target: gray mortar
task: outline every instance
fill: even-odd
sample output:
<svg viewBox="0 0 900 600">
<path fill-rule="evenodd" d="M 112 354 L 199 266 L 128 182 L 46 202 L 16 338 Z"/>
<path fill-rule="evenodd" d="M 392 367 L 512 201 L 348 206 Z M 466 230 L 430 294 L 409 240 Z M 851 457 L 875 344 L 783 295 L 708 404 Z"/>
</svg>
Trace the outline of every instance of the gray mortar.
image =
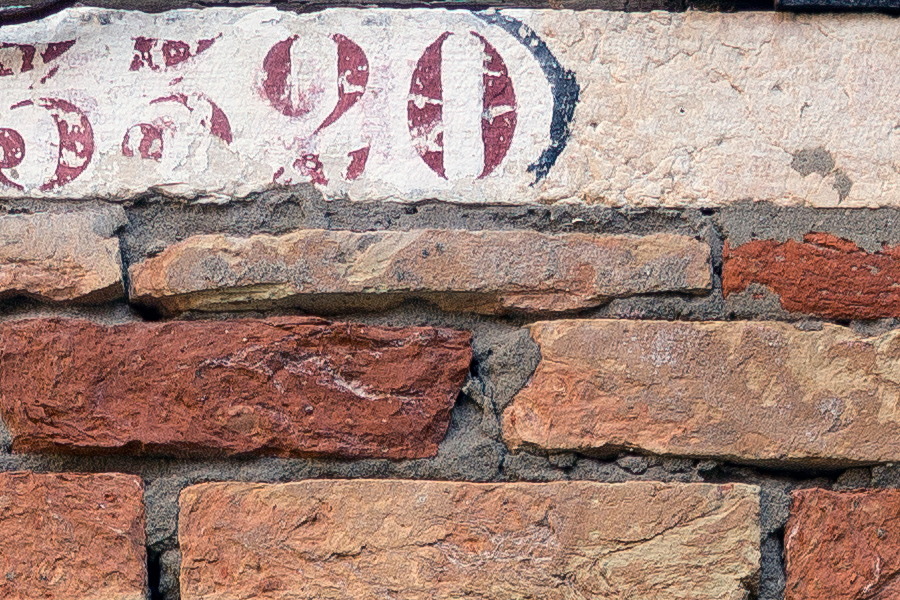
<svg viewBox="0 0 900 600">
<path fill-rule="evenodd" d="M 471 372 L 452 414 L 449 431 L 435 458 L 409 461 L 257 458 L 225 459 L 178 459 L 154 457 L 24 455 L 10 454 L 10 434 L 0 425 L 0 470 L 122 472 L 140 475 L 146 484 L 147 536 L 154 599 L 178 599 L 177 497 L 181 490 L 194 483 L 218 480 L 280 482 L 316 478 L 403 478 L 469 481 L 554 481 L 558 480 L 708 482 L 743 482 L 761 486 L 762 570 L 755 599 L 780 600 L 784 597 L 783 531 L 788 511 L 790 490 L 804 488 L 900 487 L 900 468 L 892 465 L 821 471 L 796 466 L 780 469 L 734 465 L 724 461 L 652 456 L 623 452 L 601 457 L 577 453 L 509 452 L 500 438 L 500 415 L 517 391 L 526 384 L 539 359 L 539 350 L 522 325 L 553 316 L 490 317 L 444 312 L 422 301 L 411 301 L 385 312 L 348 312 L 330 317 L 379 325 L 435 325 L 472 331 L 474 356 Z M 128 223 L 118 231 L 125 268 L 192 234 L 218 232 L 241 236 L 263 232 L 277 234 L 300 228 L 350 229 L 354 230 L 435 228 L 482 229 L 529 229 L 537 231 L 645 234 L 656 232 L 682 233 L 707 241 L 712 248 L 713 290 L 704 295 L 663 294 L 617 299 L 604 306 L 569 317 L 592 317 L 719 320 L 738 317 L 788 319 L 805 329 L 820 327 L 822 322 L 786 313 L 766 290 L 752 290 L 762 301 L 741 294 L 723 301 L 720 282 L 723 239 L 735 245 L 754 239 L 797 239 L 809 231 L 826 231 L 850 239 L 869 251 L 900 242 L 900 210 L 819 210 L 746 203 L 714 211 L 649 209 L 621 210 L 582 206 L 470 206 L 425 202 L 412 205 L 326 201 L 308 186 L 270 192 L 225 205 L 192 205 L 152 196 L 122 204 Z M 0 303 L 0 320 L 55 315 L 86 318 L 107 324 L 135 321 L 154 316 L 120 301 L 97 307 L 52 307 L 25 300 L 8 300 Z M 0 212 L 94 210 L 101 205 L 93 202 L 0 202 Z M 182 315 L 187 319 L 220 319 L 298 313 L 284 309 L 276 311 Z M 858 333 L 875 334 L 895 328 L 899 321 L 887 319 L 850 324 Z"/>
</svg>

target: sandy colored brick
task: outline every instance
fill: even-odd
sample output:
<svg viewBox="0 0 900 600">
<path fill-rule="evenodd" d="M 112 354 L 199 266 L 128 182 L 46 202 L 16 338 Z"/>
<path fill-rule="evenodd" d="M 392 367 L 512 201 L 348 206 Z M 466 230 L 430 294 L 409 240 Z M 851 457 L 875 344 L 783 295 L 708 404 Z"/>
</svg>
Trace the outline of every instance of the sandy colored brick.
<svg viewBox="0 0 900 600">
<path fill-rule="evenodd" d="M 459 598 L 540 598 L 548 600 L 627 597 L 631 600 L 656 600 L 665 597 L 699 600 L 745 600 L 759 567 L 759 489 L 746 485 L 578 482 L 487 484 L 423 481 L 336 480 L 269 485 L 240 483 L 203 484 L 187 488 L 180 497 L 181 600 L 229 600 L 236 597 L 275 600 L 374 600 L 388 597 L 406 600 L 447 600 Z"/>
<path fill-rule="evenodd" d="M 0 597 L 8 600 L 146 600 L 147 586 L 143 493 L 143 485 L 139 477 L 121 474 L 41 474 L 26 472 L 0 472 Z"/>
<path fill-rule="evenodd" d="M 320 311 L 333 311 L 351 308 L 384 308 L 411 297 L 425 298 L 445 309 L 490 313 L 571 311 L 600 305 L 615 297 L 660 292 L 697 292 L 711 288 L 710 246 L 687 236 L 661 233 L 645 236 L 572 234 L 550 235 L 529 231 L 481 231 L 433 230 L 368 232 L 303 230 L 281 236 L 257 235 L 246 238 L 217 235 L 196 235 L 129 269 L 133 302 L 157 306 L 170 313 L 194 309 L 205 310 L 291 306 Z"/>
<path fill-rule="evenodd" d="M 745 200 L 828 207 L 897 206 L 900 201 L 900 140 L 894 99 L 900 96 L 896 51 L 900 22 L 885 14 L 831 14 L 580 11 L 528 9 L 479 12 L 437 9 L 329 9 L 302 15 L 268 6 L 177 11 L 165 15 L 77 7 L 34 22 L 4 26 L 0 98 L 0 197 L 125 198 L 153 190 L 185 198 L 219 202 L 279 186 L 310 182 L 328 197 L 368 201 L 444 201 L 479 204 L 578 203 L 618 206 L 719 206 Z"/>
<path fill-rule="evenodd" d="M 785 531 L 785 554 L 787 574 L 786 600 L 891 600 L 900 597 L 900 523 L 900 490 L 864 490 L 837 492 L 820 489 L 807 489 L 794 492 L 790 516 Z"/>
<path fill-rule="evenodd" d="M 900 460 L 900 330 L 868 338 L 838 325 L 823 324 L 820 329 L 802 330 L 786 322 L 676 322 L 613 320 L 565 320 L 534 323 L 529 329 L 543 356 L 532 378 L 503 413 L 503 435 L 509 446 L 608 453 L 625 448 L 656 454 L 707 457 L 755 463 L 809 465 L 891 462 Z"/>
<path fill-rule="evenodd" d="M 391 328 L 332 322 L 306 317 L 282 317 L 266 319 L 148 323 L 141 322 L 107 326 L 80 319 L 30 319 L 0 323 L 0 410 L 12 434 L 15 452 L 121 453 L 190 456 L 262 454 L 284 456 L 335 456 L 347 458 L 418 458 L 434 455 L 449 426 L 450 413 L 471 364 L 470 333 L 429 327 Z"/>
<path fill-rule="evenodd" d="M 115 230 L 125 223 L 124 211 L 116 206 L 102 211 L 89 210 L 66 213 L 0 214 L 0 298 L 23 296 L 51 302 L 100 303 L 123 296 L 122 268 L 118 240 L 114 235 Z"/>
</svg>

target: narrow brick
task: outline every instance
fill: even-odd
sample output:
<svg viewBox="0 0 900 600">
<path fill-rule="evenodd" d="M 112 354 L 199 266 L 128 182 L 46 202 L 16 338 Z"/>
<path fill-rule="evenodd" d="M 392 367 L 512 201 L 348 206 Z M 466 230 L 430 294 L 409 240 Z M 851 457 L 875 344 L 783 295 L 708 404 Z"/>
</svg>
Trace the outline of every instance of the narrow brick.
<svg viewBox="0 0 900 600">
<path fill-rule="evenodd" d="M 785 535 L 785 553 L 787 573 L 786 600 L 895 600 L 900 594 L 900 490 L 871 490 L 847 492 L 835 492 L 819 489 L 795 491 Z"/>
<path fill-rule="evenodd" d="M 896 408 L 900 390 L 895 373 L 900 369 L 900 330 L 868 338 L 841 326 L 826 324 L 819 330 L 804 331 L 784 322 L 675 322 L 608 320 L 538 322 L 529 329 L 543 356 L 529 384 L 514 399 L 503 415 L 503 435 L 509 446 L 605 453 L 625 448 L 658 454 L 716 458 L 752 463 L 818 465 L 900 461 L 900 422 Z"/>
<path fill-rule="evenodd" d="M 724 250 L 723 291 L 726 296 L 746 291 L 751 286 L 762 286 L 778 296 L 781 306 L 788 311 L 834 319 L 871 319 L 900 316 L 900 247 L 890 246 L 876 252 L 867 252 L 851 241 L 825 233 L 808 233 L 799 241 L 754 240 L 732 248 L 727 243 Z"/>
<path fill-rule="evenodd" d="M 194 309 L 204 310 L 293 306 L 317 311 L 385 307 L 411 297 L 425 298 L 449 310 L 470 310 L 483 313 L 569 311 L 598 306 L 615 297 L 660 292 L 695 292 L 710 289 L 709 245 L 684 235 L 662 234 L 644 236 L 571 234 L 549 235 L 528 231 L 485 231 L 431 230 L 359 233 L 350 231 L 304 230 L 281 236 L 257 235 L 246 238 L 212 235 L 193 236 L 130 268 L 131 296 L 135 302 L 157 306 L 170 313 Z"/>
<path fill-rule="evenodd" d="M 82 211 L 66 213 L 9 214 L 0 216 L 0 299 L 21 296 L 33 298 L 48 302 L 68 302 L 91 303 L 108 301 L 123 295 L 122 269 L 118 240 L 112 233 L 125 222 L 124 211 L 118 206 L 101 211 Z"/>
<path fill-rule="evenodd" d="M 119 199 L 159 189 L 172 196 L 221 202 L 285 185 L 310 184 L 329 197 L 365 201 L 443 201 L 474 204 L 579 203 L 589 205 L 658 207 L 721 206 L 747 199 L 797 206 L 846 207 L 898 206 L 900 195 L 894 98 L 900 97 L 900 74 L 894 65 L 900 23 L 886 14 L 786 15 L 771 12 L 683 13 L 524 9 L 492 12 L 434 9 L 332 8 L 305 15 L 269 6 L 162 13 L 75 8 L 42 20 L 3 27 L 0 131 L 0 197 L 98 198 Z"/>
<path fill-rule="evenodd" d="M 447 600 L 459 598 L 540 598 L 550 600 L 627 597 L 631 600 L 654 600 L 665 597 L 699 600 L 738 600 L 746 598 L 759 567 L 758 487 L 744 485 L 579 482 L 488 484 L 423 481 L 317 481 L 272 485 L 237 483 L 202 484 L 185 489 L 180 498 L 181 600 L 222 600 L 240 597 L 273 600 L 371 600 L 393 597 L 409 600 Z"/>
<path fill-rule="evenodd" d="M 137 323 L 109 326 L 73 319 L 33 319 L 0 324 L 0 408 L 13 436 L 14 451 L 109 452 L 178 455 L 222 455 L 263 454 L 285 456 L 328 455 L 346 457 L 414 458 L 434 455 L 449 423 L 449 414 L 468 370 L 471 354 L 469 333 L 428 327 L 390 328 L 328 322 L 320 319 L 284 317 L 258 320 Z"/>
<path fill-rule="evenodd" d="M 39 474 L 27 472 L 0 472 L 0 597 L 6 600 L 146 600 L 147 586 L 143 494 L 143 485 L 139 477 L 121 474 Z"/>
</svg>

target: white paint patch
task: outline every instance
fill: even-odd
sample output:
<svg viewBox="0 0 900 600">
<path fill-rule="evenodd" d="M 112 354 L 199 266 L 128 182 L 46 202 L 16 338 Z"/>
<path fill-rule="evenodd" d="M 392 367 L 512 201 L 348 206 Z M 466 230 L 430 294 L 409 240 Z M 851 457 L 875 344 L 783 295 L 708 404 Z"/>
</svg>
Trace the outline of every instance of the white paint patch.
<svg viewBox="0 0 900 600">
<path fill-rule="evenodd" d="M 900 206 L 900 132 L 894 99 L 900 95 L 898 21 L 881 15 L 676 14 L 513 10 L 482 14 L 448 10 L 333 9 L 301 15 L 265 8 L 176 10 L 158 15 L 96 9 L 71 9 L 38 22 L 2 27 L 0 58 L 0 198 L 26 197 L 123 199 L 152 190 L 195 199 L 223 201 L 282 184 L 314 182 L 326 195 L 364 201 L 437 199 L 465 203 L 585 202 L 616 206 L 717 206 L 745 199 L 820 206 Z M 833 172 L 804 175 L 791 167 L 794 153 L 821 147 L 835 160 Z M 567 136 L 557 85 L 570 70 L 581 92 Z M 490 103 L 489 79 L 506 76 L 514 94 L 514 119 L 499 96 Z M 562 150 L 540 182 L 533 167 L 555 143 Z M 445 33 L 440 60 L 428 61 L 428 49 Z M 505 28 L 495 23 L 498 15 L 522 24 Z M 503 63 L 489 65 L 491 46 Z M 429 68 L 440 71 L 425 84 Z M 422 109 L 439 106 L 439 115 Z"/>
</svg>

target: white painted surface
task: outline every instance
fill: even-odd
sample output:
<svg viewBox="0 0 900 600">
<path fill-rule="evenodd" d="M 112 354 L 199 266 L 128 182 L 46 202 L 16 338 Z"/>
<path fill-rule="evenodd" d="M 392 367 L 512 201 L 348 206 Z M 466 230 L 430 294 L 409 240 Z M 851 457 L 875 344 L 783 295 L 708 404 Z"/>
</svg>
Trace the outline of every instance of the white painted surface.
<svg viewBox="0 0 900 600">
<path fill-rule="evenodd" d="M 317 180 L 325 194 L 361 200 L 415 201 L 429 198 L 468 203 L 586 202 L 618 206 L 715 206 L 746 199 L 821 206 L 900 206 L 900 70 L 899 21 L 879 15 L 681 14 L 519 10 L 502 12 L 532 27 L 565 69 L 574 70 L 581 92 L 566 149 L 542 182 L 527 170 L 549 144 L 554 94 L 534 53 L 508 32 L 468 12 L 440 10 L 336 9 L 301 16 L 268 8 L 179 10 L 159 15 L 92 9 L 72 9 L 38 22 L 0 29 L 0 43 L 35 45 L 30 71 L 21 48 L 0 48 L 0 93 L 0 187 L 0 197 L 125 198 L 151 190 L 194 199 L 220 201 L 283 184 Z M 445 32 L 451 33 L 442 46 L 444 179 L 419 155 L 407 108 L 413 75 L 427 48 Z M 515 92 L 517 121 L 511 145 L 497 168 L 482 178 L 486 152 L 481 127 L 485 46 L 475 34 L 484 38 L 504 60 Z M 292 37 L 285 114 L 266 93 L 266 58 L 275 46 Z M 337 35 L 345 36 L 365 54 L 367 81 L 362 87 L 340 74 Z M 794 153 L 819 147 L 832 156 L 832 168 L 803 175 L 791 166 Z M 93 132 L 93 152 L 85 152 L 83 135 L 61 145 L 61 126 L 80 127 L 80 117 L 69 105 L 80 109 Z M 345 93 L 362 94 L 336 122 L 319 129 L 339 101 L 339 80 Z M 193 57 L 165 67 L 164 40 L 185 42 Z M 156 69 L 136 58 L 137 37 L 159 39 L 150 53 Z M 353 152 L 368 147 L 367 162 L 356 178 L 347 179 Z M 45 64 L 46 43 L 74 42 L 73 46 Z M 140 157 L 141 124 L 154 127 L 160 139 L 147 138 L 144 157 Z M 58 164 L 85 168 L 74 177 L 57 171 Z M 212 113 L 216 106 L 228 120 L 228 136 Z M 213 41 L 198 54 L 200 40 Z"/>
</svg>

